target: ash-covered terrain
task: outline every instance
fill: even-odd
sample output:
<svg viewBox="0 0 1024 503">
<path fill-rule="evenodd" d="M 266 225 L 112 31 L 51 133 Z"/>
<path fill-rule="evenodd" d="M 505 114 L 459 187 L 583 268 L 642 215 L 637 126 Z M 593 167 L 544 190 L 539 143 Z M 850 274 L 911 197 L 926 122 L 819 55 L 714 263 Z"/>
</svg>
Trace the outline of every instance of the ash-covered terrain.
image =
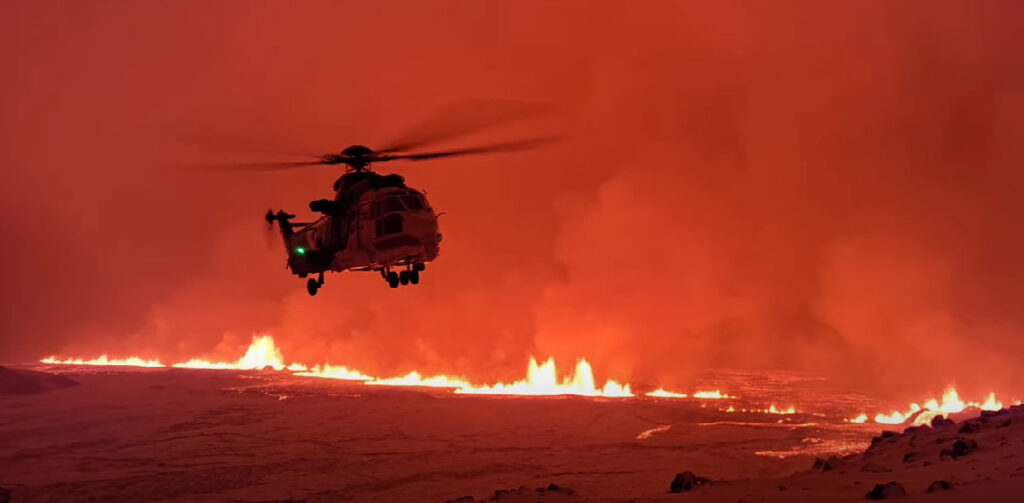
<svg viewBox="0 0 1024 503">
<path fill-rule="evenodd" d="M 692 496 L 708 501 L 862 500 L 875 484 L 900 481 L 909 497 L 922 494 L 932 481 L 950 481 L 950 494 L 993 494 L 1022 486 L 1022 412 L 991 413 L 972 423 L 957 423 L 873 440 L 880 432 L 878 425 L 845 424 L 838 415 L 802 413 L 787 415 L 726 412 L 708 401 L 542 397 L 461 396 L 442 389 L 386 388 L 335 380 L 304 379 L 276 372 L 120 369 L 81 367 L 67 372 L 78 385 L 39 393 L 0 396 L 0 486 L 10 491 L 11 501 L 445 501 L 453 500 L 564 501 L 674 501 Z M 688 496 L 669 492 L 674 478 L 688 470 L 696 475 Z M 953 444 L 964 437 L 978 446 L 962 456 Z"/>
</svg>

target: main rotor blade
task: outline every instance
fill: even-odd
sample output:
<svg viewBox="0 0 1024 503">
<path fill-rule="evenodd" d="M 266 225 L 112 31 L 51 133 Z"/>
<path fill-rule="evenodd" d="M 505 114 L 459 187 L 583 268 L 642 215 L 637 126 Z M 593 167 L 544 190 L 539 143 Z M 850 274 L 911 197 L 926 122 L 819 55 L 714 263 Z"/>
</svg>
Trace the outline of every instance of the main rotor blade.
<svg viewBox="0 0 1024 503">
<path fill-rule="evenodd" d="M 536 148 L 553 143 L 561 139 L 560 137 L 541 137 L 522 141 L 499 143 L 479 146 L 469 148 L 435 152 L 404 154 L 386 154 L 374 159 L 374 162 L 380 162 L 398 160 L 425 160 L 446 157 L 477 154 L 494 153 L 526 150 Z"/>
<path fill-rule="evenodd" d="M 247 135 L 232 131 L 194 129 L 175 132 L 169 136 L 178 143 L 182 145 L 207 151 L 237 156 L 242 155 L 256 155 L 313 159 L 319 159 L 321 155 L 310 153 L 318 149 L 308 149 L 291 145 L 287 145 L 274 136 L 259 136 Z"/>
<path fill-rule="evenodd" d="M 409 130 L 397 139 L 377 149 L 376 153 L 388 153 L 404 151 L 451 139 L 507 123 L 528 118 L 540 114 L 551 107 L 535 103 L 506 100 L 474 100 L 448 106 L 437 112 Z"/>
<path fill-rule="evenodd" d="M 323 165 L 327 164 L 320 161 L 301 161 L 297 162 L 265 162 L 243 163 L 232 163 L 206 164 L 195 167 L 194 169 L 216 171 L 276 171 Z"/>
</svg>

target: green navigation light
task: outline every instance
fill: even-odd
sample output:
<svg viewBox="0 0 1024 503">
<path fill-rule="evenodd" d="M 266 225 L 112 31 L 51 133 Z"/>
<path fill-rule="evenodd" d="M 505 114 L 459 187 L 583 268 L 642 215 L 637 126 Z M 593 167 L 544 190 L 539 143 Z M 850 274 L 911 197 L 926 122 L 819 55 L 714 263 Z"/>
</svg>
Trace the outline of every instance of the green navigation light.
<svg viewBox="0 0 1024 503">
<path fill-rule="evenodd" d="M 304 255 L 306 253 L 306 249 L 302 247 L 299 247 L 295 249 L 296 254 L 300 255 Z"/>
</svg>

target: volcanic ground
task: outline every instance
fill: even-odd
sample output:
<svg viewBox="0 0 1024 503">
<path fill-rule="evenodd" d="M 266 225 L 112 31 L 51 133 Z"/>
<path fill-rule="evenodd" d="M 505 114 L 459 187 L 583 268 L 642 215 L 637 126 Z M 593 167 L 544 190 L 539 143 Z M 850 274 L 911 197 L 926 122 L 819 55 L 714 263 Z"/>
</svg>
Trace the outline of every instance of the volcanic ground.
<svg viewBox="0 0 1024 503">
<path fill-rule="evenodd" d="M 279 372 L 172 369 L 130 369 L 87 367 L 40 368 L 59 372 L 81 385 L 35 393 L 0 396 L 0 485 L 11 492 L 12 501 L 444 501 L 466 498 L 521 501 L 674 501 L 691 496 L 710 501 L 811 500 L 861 500 L 872 484 L 904 476 L 897 472 L 862 472 L 852 468 L 829 489 L 822 489 L 821 474 L 807 475 L 814 459 L 864 450 L 881 425 L 843 423 L 840 411 L 863 397 L 835 392 L 811 379 L 788 375 L 760 376 L 721 374 L 716 378 L 734 387 L 741 400 L 779 401 L 781 389 L 799 390 L 804 400 L 822 403 L 818 413 L 783 415 L 724 411 L 715 400 L 611 399 L 576 397 L 510 397 L 458 395 L 442 389 L 367 386 L 356 382 L 302 378 Z M 687 470 L 714 481 L 687 495 L 667 493 L 674 475 Z M 1009 476 L 1024 458 L 1004 459 Z M 1007 478 L 1011 487 L 1024 488 L 1024 478 Z M 799 482 L 779 482 L 779 477 L 806 477 Z M 572 491 L 545 489 L 552 483 Z"/>
</svg>

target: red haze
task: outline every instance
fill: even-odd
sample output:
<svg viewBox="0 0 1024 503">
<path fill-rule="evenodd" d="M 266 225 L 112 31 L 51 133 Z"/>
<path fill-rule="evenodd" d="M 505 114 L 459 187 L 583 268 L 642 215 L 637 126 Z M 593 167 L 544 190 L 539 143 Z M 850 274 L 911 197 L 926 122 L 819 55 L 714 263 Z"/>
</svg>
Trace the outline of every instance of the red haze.
<svg viewBox="0 0 1024 503">
<path fill-rule="evenodd" d="M 712 5 L 590 2 L 287 4 L 240 2 L 6 3 L 1 6 L 0 229 L 3 233 L 0 360 L 31 359 L 50 354 L 131 353 L 170 359 L 202 355 L 234 357 L 253 331 L 271 331 L 293 360 L 339 362 L 373 373 L 460 372 L 481 380 L 518 376 L 528 355 L 588 358 L 603 377 L 673 386 L 708 367 L 784 367 L 822 371 L 886 393 L 916 393 L 955 382 L 963 390 L 1021 392 L 1024 318 L 1022 127 L 1024 76 L 1019 3 L 857 2 Z M 555 105 L 551 113 L 465 140 L 487 141 L 551 132 L 566 133 L 571 140 L 542 151 L 394 166 L 442 212 L 443 256 L 426 270 L 421 286 L 390 291 L 374 274 L 331 275 L 323 292 L 312 300 L 284 268 L 282 251 L 266 245 L 259 216 L 269 206 L 300 210 L 327 191 L 337 172 L 326 168 L 291 174 L 199 175 L 176 166 L 236 159 L 233 152 L 181 144 L 180 137 L 216 130 L 316 152 L 387 141 L 441 106 L 474 98 L 527 100 Z"/>
</svg>

